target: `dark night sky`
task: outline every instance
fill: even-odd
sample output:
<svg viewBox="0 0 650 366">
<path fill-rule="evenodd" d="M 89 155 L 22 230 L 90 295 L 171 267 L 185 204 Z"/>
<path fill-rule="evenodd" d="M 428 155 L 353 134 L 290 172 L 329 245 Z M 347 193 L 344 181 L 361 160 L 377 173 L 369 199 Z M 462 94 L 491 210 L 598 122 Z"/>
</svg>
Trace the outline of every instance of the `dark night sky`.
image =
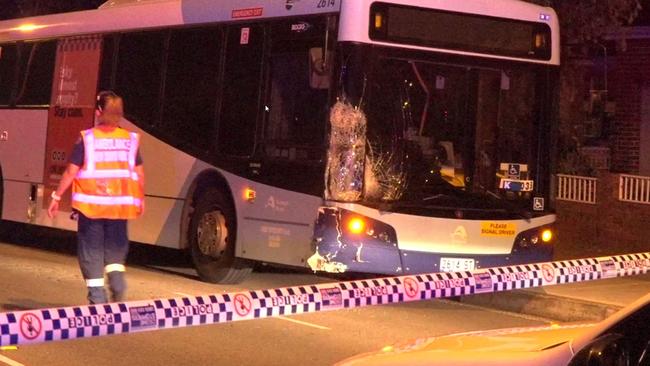
<svg viewBox="0 0 650 366">
<path fill-rule="evenodd" d="M 56 12 L 61 12 L 79 10 L 92 9 L 96 8 L 107 0 L 0 0 L 2 2 L 2 6 L 0 6 L 0 20 L 21 17 L 19 4 L 26 4 L 30 5 L 39 2 L 46 5 L 45 6 L 41 5 L 41 14 Z"/>
</svg>

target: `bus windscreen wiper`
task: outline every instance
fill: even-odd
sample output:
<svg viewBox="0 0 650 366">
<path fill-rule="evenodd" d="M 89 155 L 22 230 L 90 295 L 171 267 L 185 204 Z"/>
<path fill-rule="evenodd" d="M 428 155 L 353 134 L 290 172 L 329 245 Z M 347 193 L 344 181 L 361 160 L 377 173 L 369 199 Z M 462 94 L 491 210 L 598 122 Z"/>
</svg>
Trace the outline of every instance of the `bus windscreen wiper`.
<svg viewBox="0 0 650 366">
<path fill-rule="evenodd" d="M 435 195 L 423 198 L 422 201 L 430 201 L 435 200 L 439 198 L 447 197 L 451 197 L 449 195 L 445 194 L 437 194 Z"/>
<path fill-rule="evenodd" d="M 421 205 L 420 207 L 428 209 L 433 209 L 450 211 L 451 210 L 465 212 L 486 212 L 503 213 L 512 214 L 520 217 L 525 220 L 529 221 L 532 217 L 532 214 L 528 211 L 519 209 L 515 207 L 495 208 L 475 208 L 459 207 L 455 207 L 436 205 Z"/>
<path fill-rule="evenodd" d="M 489 212 L 511 214 L 522 218 L 528 221 L 532 218 L 532 214 L 528 211 L 519 209 L 502 201 L 503 208 L 479 208 L 443 205 L 426 204 L 424 200 L 429 200 L 429 201 L 444 197 L 453 197 L 442 194 L 438 194 L 418 201 L 394 202 L 387 205 L 381 210 L 386 211 L 393 211 L 404 208 L 410 208 L 431 209 L 445 211 L 477 212 Z"/>
</svg>

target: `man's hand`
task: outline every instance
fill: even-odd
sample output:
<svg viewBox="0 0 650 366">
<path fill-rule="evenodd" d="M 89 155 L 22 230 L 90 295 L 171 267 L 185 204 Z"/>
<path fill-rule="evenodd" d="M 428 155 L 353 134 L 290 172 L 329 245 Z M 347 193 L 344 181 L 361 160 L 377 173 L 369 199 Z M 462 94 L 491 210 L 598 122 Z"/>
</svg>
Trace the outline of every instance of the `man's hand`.
<svg viewBox="0 0 650 366">
<path fill-rule="evenodd" d="M 52 198 L 49 206 L 48 209 L 48 217 L 50 218 L 54 218 L 58 212 L 59 208 L 59 201 Z"/>
<path fill-rule="evenodd" d="M 59 184 L 55 192 L 61 192 L 58 196 L 58 198 L 69 188 L 77 174 L 80 169 L 80 167 L 74 164 L 69 163 L 67 167 Z M 56 199 L 52 198 L 50 204 L 48 208 L 48 215 L 50 218 L 54 218 L 58 212 L 59 208 L 59 199 Z"/>
</svg>

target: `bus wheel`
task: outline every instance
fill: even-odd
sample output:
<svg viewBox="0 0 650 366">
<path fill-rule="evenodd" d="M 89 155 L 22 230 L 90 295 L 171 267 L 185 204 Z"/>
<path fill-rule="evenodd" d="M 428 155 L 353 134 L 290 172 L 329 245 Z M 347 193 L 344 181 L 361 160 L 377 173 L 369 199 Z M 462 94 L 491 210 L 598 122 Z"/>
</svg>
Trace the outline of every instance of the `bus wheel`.
<svg viewBox="0 0 650 366">
<path fill-rule="evenodd" d="M 236 228 L 235 221 L 235 212 L 233 206 L 224 194 L 216 189 L 208 189 L 201 196 L 191 218 L 189 230 L 189 242 L 192 259 L 199 275 L 202 280 L 210 283 L 233 284 L 243 281 L 252 271 L 250 263 L 246 260 L 235 257 Z"/>
</svg>

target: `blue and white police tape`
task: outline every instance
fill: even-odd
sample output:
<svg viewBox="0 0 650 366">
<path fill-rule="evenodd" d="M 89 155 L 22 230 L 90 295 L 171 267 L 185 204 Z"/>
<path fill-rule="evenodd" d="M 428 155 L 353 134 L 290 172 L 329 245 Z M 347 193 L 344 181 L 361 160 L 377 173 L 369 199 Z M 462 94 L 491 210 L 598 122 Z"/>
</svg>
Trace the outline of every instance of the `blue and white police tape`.
<svg viewBox="0 0 650 366">
<path fill-rule="evenodd" d="M 0 313 L 0 346 L 17 345 L 165 329 L 316 312 L 384 304 L 406 302 L 535 287 L 641 274 L 650 271 L 650 252 L 605 257 L 489 268 L 463 272 L 423 274 L 313 285 L 169 299 L 148 300 Z"/>
</svg>

